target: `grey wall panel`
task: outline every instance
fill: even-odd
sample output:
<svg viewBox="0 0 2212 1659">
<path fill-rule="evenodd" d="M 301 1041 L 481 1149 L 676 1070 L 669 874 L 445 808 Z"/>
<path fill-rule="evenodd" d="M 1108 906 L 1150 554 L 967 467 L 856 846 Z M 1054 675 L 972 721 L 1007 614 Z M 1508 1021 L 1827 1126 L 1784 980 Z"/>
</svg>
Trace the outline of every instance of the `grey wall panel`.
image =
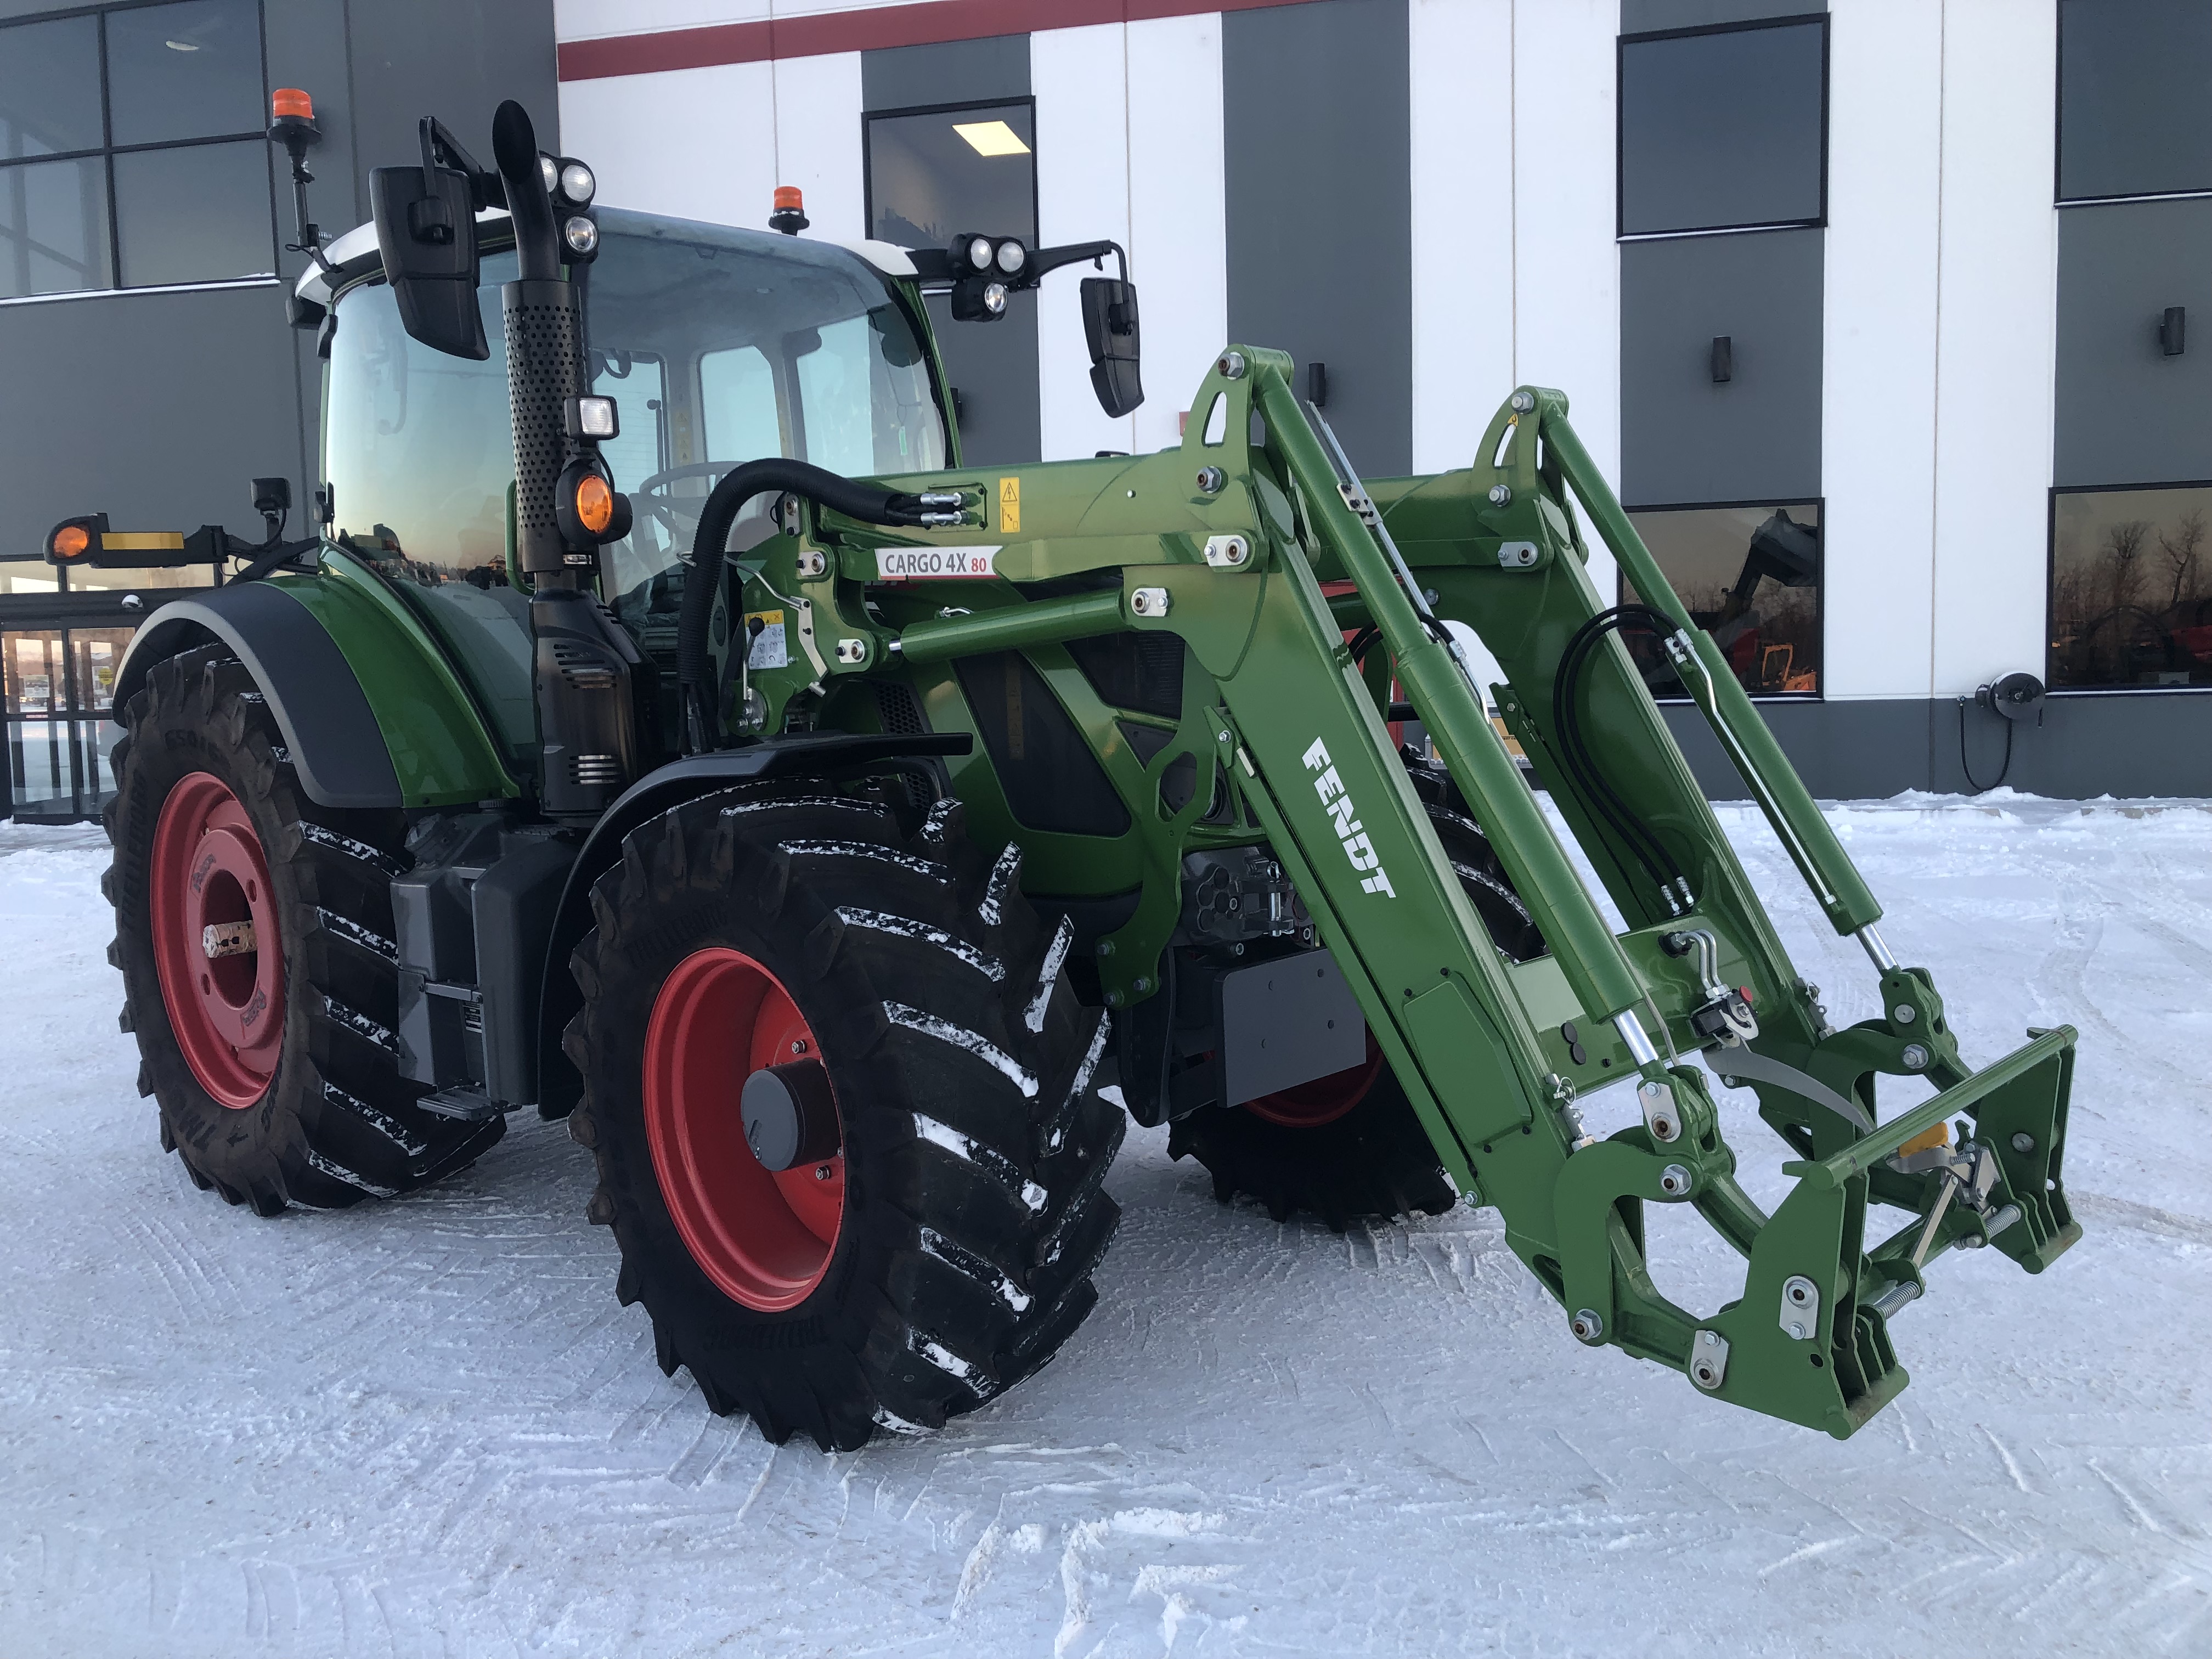
<svg viewBox="0 0 2212 1659">
<path fill-rule="evenodd" d="M 1326 363 L 1328 396 L 1324 412 L 1358 470 L 1371 477 L 1411 470 L 1411 222 L 1407 0 L 1317 0 L 1314 3 L 1223 15 L 1228 320 L 1233 339 L 1290 351 L 1300 362 L 1299 392 L 1305 393 L 1307 364 Z M 1155 269 L 1148 295 L 1164 293 L 1162 274 Z"/>
<path fill-rule="evenodd" d="M 105 510 L 116 530 L 192 529 L 207 521 L 258 534 L 248 478 L 282 471 L 301 484 L 301 447 L 293 335 L 284 324 L 276 287 L 134 295 L 0 307 L 0 356 L 16 386 L 80 389 L 66 399 L 13 396 L 0 400 L 0 547 L 35 552 L 51 526 L 64 516 Z"/>
<path fill-rule="evenodd" d="M 1810 498 L 1819 496 L 1822 374 L 1823 232 L 1802 229 L 1625 243 L 1621 247 L 1622 500 L 1633 505 Z M 1719 335 L 1732 340 L 1733 380 L 1723 385 L 1711 380 L 1711 341 Z"/>
<path fill-rule="evenodd" d="M 2045 703 L 2043 722 L 2017 727 L 2006 787 L 2057 799 L 2212 796 L 2212 691 L 2055 696 Z M 1955 700 L 1888 699 L 1831 702 L 1761 703 L 1761 712 L 1812 793 L 1822 799 L 1881 799 L 1910 788 L 1953 793 L 1969 790 L 1960 757 L 1959 709 Z M 1696 708 L 1674 703 L 1664 708 L 1666 721 L 1711 799 L 1744 799 L 1747 793 Z M 1966 711 L 1966 751 L 1979 785 L 1989 786 L 1999 776 L 2005 738 L 2001 720 L 1971 706 Z"/>
<path fill-rule="evenodd" d="M 2205 119 L 2206 87 L 2212 82 L 2212 8 L 2201 0 L 2060 0 L 2059 192 L 2061 199 L 2212 188 L 2212 125 Z"/>
<path fill-rule="evenodd" d="M 1621 0 L 1620 32 L 1625 33 L 1695 27 L 1827 11 L 1826 0 Z"/>
<path fill-rule="evenodd" d="M 1025 97 L 1031 93 L 1029 36 L 1017 34 L 863 52 L 863 109 L 873 111 Z"/>
<path fill-rule="evenodd" d="M 510 97 L 522 102 L 531 114 L 542 148 L 559 152 L 559 120 L 553 0 L 375 0 L 367 3 L 346 7 L 350 52 L 351 139 L 355 153 L 356 223 L 368 218 L 366 169 L 420 161 L 418 122 L 424 115 L 435 115 L 483 165 L 490 166 L 490 119 L 499 104 Z"/>
<path fill-rule="evenodd" d="M 2055 481 L 2063 485 L 2212 479 L 2212 198 L 2076 206 L 2059 214 Z M 2187 308 L 2185 350 L 2179 356 L 2163 355 L 2158 332 L 2163 312 L 2174 305 Z"/>
</svg>

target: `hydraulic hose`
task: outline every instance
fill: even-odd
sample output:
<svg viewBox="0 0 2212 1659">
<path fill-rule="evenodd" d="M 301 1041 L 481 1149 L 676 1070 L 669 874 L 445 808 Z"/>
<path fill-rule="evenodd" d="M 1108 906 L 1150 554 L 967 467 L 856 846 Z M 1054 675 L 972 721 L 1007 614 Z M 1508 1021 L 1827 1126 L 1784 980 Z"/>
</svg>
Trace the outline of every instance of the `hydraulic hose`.
<svg viewBox="0 0 2212 1659">
<path fill-rule="evenodd" d="M 719 723 L 714 679 L 710 668 L 708 635 L 715 596 L 720 588 L 726 543 L 741 510 L 752 498 L 768 492 L 791 492 L 851 519 L 874 525 L 904 527 L 922 526 L 927 507 L 921 498 L 858 483 L 805 462 L 770 457 L 743 464 L 723 476 L 706 499 L 690 554 L 678 628 L 678 669 L 685 705 L 689 745 L 695 752 L 715 746 Z"/>
<path fill-rule="evenodd" d="M 1583 625 L 1564 651 L 1554 678 L 1553 732 L 1560 760 L 1565 768 L 1660 890 L 1670 909 L 1677 909 L 1677 891 L 1685 902 L 1691 897 L 1684 873 L 1658 838 L 1625 803 L 1601 772 L 1583 732 L 1574 699 L 1579 679 L 1603 635 L 1608 632 L 1644 632 L 1662 639 L 1675 631 L 1675 623 L 1662 613 L 1644 605 L 1626 605 L 1598 613 Z"/>
</svg>

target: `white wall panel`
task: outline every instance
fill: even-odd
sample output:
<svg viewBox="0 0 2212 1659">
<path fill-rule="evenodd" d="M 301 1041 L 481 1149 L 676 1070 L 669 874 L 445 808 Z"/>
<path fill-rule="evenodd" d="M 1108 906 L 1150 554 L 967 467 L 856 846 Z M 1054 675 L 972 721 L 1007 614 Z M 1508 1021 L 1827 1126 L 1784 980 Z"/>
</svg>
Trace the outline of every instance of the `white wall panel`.
<svg viewBox="0 0 2212 1659">
<path fill-rule="evenodd" d="M 641 4 L 638 0 L 555 0 L 556 39 L 562 41 L 764 20 L 772 14 L 771 0 L 653 0 L 651 4 Z"/>
<path fill-rule="evenodd" d="M 1127 26 L 1127 51 L 1130 251 L 1133 277 L 1140 288 L 1146 401 L 1133 416 L 1138 452 L 1158 450 L 1179 441 L 1178 418 L 1228 338 L 1221 25 L 1218 13 L 1133 22 Z"/>
<path fill-rule="evenodd" d="M 1923 696 L 1929 694 L 1934 544 L 1939 216 L 1942 202 L 1943 8 L 1923 0 L 1832 0 L 1821 465 L 1824 495 L 1826 696 L 1833 698 Z"/>
<path fill-rule="evenodd" d="M 854 240 L 866 235 L 861 112 L 862 97 L 861 55 L 858 52 L 779 60 L 775 68 L 777 184 L 800 187 L 813 235 Z M 766 191 L 738 222 L 764 228 L 773 202 Z"/>
<path fill-rule="evenodd" d="M 756 63 L 562 82 L 559 89 L 563 145 L 597 170 L 600 200 L 610 205 L 717 222 L 763 225 L 776 179 L 770 64 Z"/>
<path fill-rule="evenodd" d="M 2024 668 L 2040 673 L 2045 659 L 2047 489 L 2051 476 L 2056 240 L 2051 160 L 2055 137 L 2056 8 L 2047 0 L 1947 0 L 1945 9 L 1940 326 L 1937 371 L 1936 555 L 1931 689 L 1938 698 L 1967 691 L 1995 673 Z"/>
<path fill-rule="evenodd" d="M 1411 0 L 1409 15 L 1413 234 L 1412 331 L 1413 465 L 1418 473 L 1468 465 L 1488 420 L 1514 385 L 1513 76 L 1514 0 Z"/>
<path fill-rule="evenodd" d="M 1036 105 L 1036 159 L 1040 243 L 1045 246 L 1103 240 L 1129 245 L 1128 89 L 1125 25 L 1108 25 L 1037 32 L 1030 36 L 1030 78 Z M 1080 316 L 1079 283 L 1095 271 L 1088 264 L 1064 268 L 1045 278 L 1039 295 L 1038 328 L 1042 456 L 1048 460 L 1091 457 L 1100 449 L 1133 450 L 1136 416 L 1110 419 L 1100 409 L 1089 379 L 1090 361 Z M 1139 287 L 1141 298 L 1158 291 Z"/>
<path fill-rule="evenodd" d="M 1620 475 L 1619 258 L 1615 243 L 1615 62 L 1619 0 L 1516 0 L 1513 21 L 1513 210 L 1516 251 L 1514 383 L 1551 386 L 1567 393 L 1572 422 L 1594 460 L 1611 482 Z M 1593 550 L 1589 574 L 1608 603 L 1617 586 L 1613 560 L 1584 529 Z M 1510 386 L 1484 399 L 1492 413 Z"/>
</svg>

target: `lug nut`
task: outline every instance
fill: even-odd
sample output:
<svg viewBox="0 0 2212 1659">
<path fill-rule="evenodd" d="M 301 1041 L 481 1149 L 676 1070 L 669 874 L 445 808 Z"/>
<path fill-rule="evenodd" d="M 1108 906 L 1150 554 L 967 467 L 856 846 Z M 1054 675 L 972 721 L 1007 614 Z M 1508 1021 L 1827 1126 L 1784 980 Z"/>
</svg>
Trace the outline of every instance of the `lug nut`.
<svg viewBox="0 0 2212 1659">
<path fill-rule="evenodd" d="M 1924 1068 L 1930 1061 L 1930 1054 L 1927 1048 L 1918 1043 L 1906 1044 L 1900 1055 L 1901 1063 L 1909 1070 L 1917 1071 Z"/>
<path fill-rule="evenodd" d="M 832 1178 L 833 1172 L 832 1166 L 827 1164 L 822 1164 L 816 1166 L 813 1172 L 814 1179 L 819 1182 L 826 1182 Z"/>
<path fill-rule="evenodd" d="M 1208 465 L 1199 470 L 1196 479 L 1197 486 L 1200 492 L 1208 495 L 1217 494 L 1225 486 L 1225 473 L 1218 466 Z"/>
<path fill-rule="evenodd" d="M 1510 488 L 1503 483 L 1492 486 L 1488 494 L 1488 498 L 1492 506 L 1502 507 L 1510 504 L 1513 495 Z"/>
<path fill-rule="evenodd" d="M 1662 1192 L 1670 1197 L 1680 1197 L 1689 1192 L 1692 1183 L 1692 1176 L 1685 1167 L 1676 1164 L 1665 1165 L 1661 1173 L 1659 1182 Z"/>
<path fill-rule="evenodd" d="M 1586 1343 L 1595 1343 L 1601 1339 L 1603 1333 L 1603 1322 L 1600 1315 L 1594 1310 L 1586 1309 L 1577 1311 L 1570 1319 L 1571 1332 L 1577 1340 Z"/>
</svg>

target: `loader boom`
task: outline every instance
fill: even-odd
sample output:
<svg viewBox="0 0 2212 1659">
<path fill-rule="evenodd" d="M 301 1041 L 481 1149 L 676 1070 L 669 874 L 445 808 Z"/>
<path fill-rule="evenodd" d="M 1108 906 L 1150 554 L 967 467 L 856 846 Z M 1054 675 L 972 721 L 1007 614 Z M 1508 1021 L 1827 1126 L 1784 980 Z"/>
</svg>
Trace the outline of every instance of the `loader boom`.
<svg viewBox="0 0 2212 1659">
<path fill-rule="evenodd" d="M 932 534 L 885 531 L 813 511 L 789 551 L 772 551 L 747 592 L 792 597 L 805 608 L 822 663 L 754 677 L 775 712 L 833 691 L 838 669 L 902 663 L 926 683 L 932 665 L 981 652 L 1050 648 L 1120 629 L 1179 635 L 1214 689 L 1151 768 L 1189 756 L 1228 779 L 1290 875 L 1449 1173 L 1466 1196 L 1500 1208 L 1512 1248 L 1562 1303 L 1574 1335 L 1672 1366 L 1729 1401 L 1846 1437 L 1905 1385 L 1887 1328 L 1942 1249 L 1990 1243 L 2036 1272 L 2078 1237 L 2058 1184 L 2074 1033 L 2061 1027 L 1977 1073 L 1966 1066 L 1928 975 L 1895 964 L 1873 927 L 1881 911 L 1709 637 L 1696 629 L 1573 433 L 1560 393 L 1522 387 L 1498 413 L 1474 468 L 1367 488 L 1293 391 L 1287 356 L 1241 346 L 1226 350 L 1200 388 L 1182 446 L 1154 457 L 950 474 L 902 487 L 961 493 L 965 524 Z M 1626 624 L 1656 633 L 1832 926 L 1864 943 L 1881 981 L 1884 1017 L 1837 1033 L 1796 970 L 1624 647 L 1607 633 Z M 1494 947 L 1413 790 L 1344 628 L 1376 628 L 1396 678 L 1550 947 L 1550 955 L 1515 964 Z M 1699 1316 L 1655 1289 L 1644 1251 L 1644 1205 L 1688 1203 L 1748 1261 L 1742 1297 Z M 1134 1008 L 1158 994 L 1176 864 L 1148 857 L 1145 895 L 1127 924 L 1099 943 L 1098 977 L 1109 1008 Z M 1744 1194 L 1696 1052 L 1720 1074 L 1751 1083 L 1799 1185 L 1771 1217 Z M 1505 670 L 1497 703 L 1629 927 L 1615 933 L 1506 752 L 1446 622 L 1472 627 Z M 1588 576 L 1576 501 L 1644 603 L 1607 612 Z M 1644 1121 L 1600 1142 L 1583 1131 L 1577 1097 L 1615 1084 L 1637 1090 Z M 951 544 L 988 581 L 885 581 L 906 550 Z M 1938 1097 L 1874 1131 L 1880 1073 L 1929 1079 Z M 1153 828 L 1165 852 L 1205 844 L 1193 807 Z M 1895 1238 L 1867 1247 L 1869 1200 L 1912 1213 Z M 1045 580 L 1087 591 L 1027 599 L 1021 588 Z M 946 726 L 963 714 L 951 696 L 928 700 Z M 1960 1145 L 1929 1142 L 1960 1111 Z M 954 787 L 985 795 L 980 761 Z"/>
</svg>

